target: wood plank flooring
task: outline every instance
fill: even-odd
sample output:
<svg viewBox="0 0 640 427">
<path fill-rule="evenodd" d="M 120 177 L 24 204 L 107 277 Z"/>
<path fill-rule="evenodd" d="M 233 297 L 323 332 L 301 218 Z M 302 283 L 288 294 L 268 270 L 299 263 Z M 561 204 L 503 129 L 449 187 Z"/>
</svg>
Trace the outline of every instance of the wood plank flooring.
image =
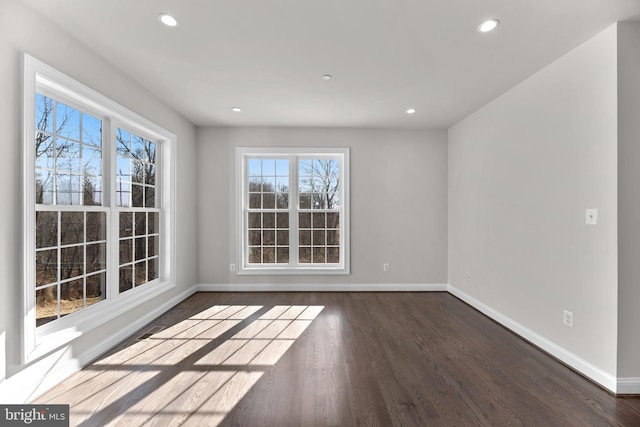
<svg viewBox="0 0 640 427">
<path fill-rule="evenodd" d="M 227 426 L 431 426 L 640 426 L 640 397 L 615 397 L 447 293 L 198 293 L 155 320 L 147 327 L 41 397 L 35 403 L 70 403 L 72 425 L 89 426 L 119 425 L 130 426 L 222 425 Z M 164 327 L 146 339 L 136 339 L 152 326 Z"/>
</svg>

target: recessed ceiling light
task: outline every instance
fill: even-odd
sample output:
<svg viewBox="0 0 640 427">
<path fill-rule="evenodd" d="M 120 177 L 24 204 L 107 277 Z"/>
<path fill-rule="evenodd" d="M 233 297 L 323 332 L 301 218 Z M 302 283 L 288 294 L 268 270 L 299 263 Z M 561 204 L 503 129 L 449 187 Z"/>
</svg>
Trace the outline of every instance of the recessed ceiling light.
<svg viewBox="0 0 640 427">
<path fill-rule="evenodd" d="M 326 81 L 331 80 L 332 78 L 332 76 L 328 74 L 326 74 L 322 76 L 322 79 Z"/>
<path fill-rule="evenodd" d="M 410 114 L 414 114 L 416 113 L 416 109 L 414 108 L 410 108 L 406 110 L 406 113 L 412 115 Z"/>
<path fill-rule="evenodd" d="M 240 112 L 243 110 L 239 107 L 233 107 L 230 109 L 234 112 Z"/>
<path fill-rule="evenodd" d="M 499 25 L 500 21 L 497 19 L 491 19 L 484 22 L 478 27 L 478 31 L 482 33 L 484 33 L 489 32 L 493 30 Z"/>
<path fill-rule="evenodd" d="M 171 15 L 166 13 L 163 13 L 159 15 L 159 20 L 165 25 L 170 27 L 174 27 L 178 24 L 176 18 Z"/>
</svg>

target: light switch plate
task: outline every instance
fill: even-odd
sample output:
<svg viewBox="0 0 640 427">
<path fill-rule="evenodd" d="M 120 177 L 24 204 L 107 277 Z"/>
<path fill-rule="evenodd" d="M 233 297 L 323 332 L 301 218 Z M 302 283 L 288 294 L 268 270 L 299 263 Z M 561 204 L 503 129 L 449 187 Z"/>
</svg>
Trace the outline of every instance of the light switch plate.
<svg viewBox="0 0 640 427">
<path fill-rule="evenodd" d="M 586 209 L 586 220 L 585 220 L 587 225 L 597 225 L 598 217 L 598 210 L 596 209 Z"/>
</svg>

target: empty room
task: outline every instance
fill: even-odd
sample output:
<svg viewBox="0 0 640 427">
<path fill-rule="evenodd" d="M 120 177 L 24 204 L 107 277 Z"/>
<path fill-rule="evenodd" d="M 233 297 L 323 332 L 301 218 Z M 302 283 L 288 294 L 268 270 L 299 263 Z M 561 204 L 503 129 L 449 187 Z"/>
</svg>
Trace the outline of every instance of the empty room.
<svg viewBox="0 0 640 427">
<path fill-rule="evenodd" d="M 385 426 L 640 426 L 640 71 L 640 0 L 353 0 L 314 2 L 306 0 L 0 0 L 0 124 L 4 164 L 0 171 L 0 357 L 0 425 Z"/>
</svg>

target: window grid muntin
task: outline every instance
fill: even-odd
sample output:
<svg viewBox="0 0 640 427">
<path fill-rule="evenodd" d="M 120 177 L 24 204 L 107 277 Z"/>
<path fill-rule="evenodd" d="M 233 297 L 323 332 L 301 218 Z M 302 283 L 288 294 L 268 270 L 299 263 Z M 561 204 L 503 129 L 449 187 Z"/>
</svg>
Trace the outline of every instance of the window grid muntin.
<svg viewBox="0 0 640 427">
<path fill-rule="evenodd" d="M 115 206 L 126 208 L 156 208 L 158 204 L 159 191 L 158 186 L 158 159 L 161 148 L 160 142 L 142 136 L 137 132 L 121 126 L 117 126 L 116 131 L 115 152 L 116 150 L 115 168 L 116 186 L 115 190 L 116 196 Z M 121 167 L 128 165 L 128 173 L 122 173 Z M 141 176 L 134 173 L 137 168 L 141 168 Z M 140 200 L 136 200 L 136 194 L 141 191 Z M 141 149 L 145 151 L 140 153 Z"/>
<path fill-rule="evenodd" d="M 161 252 L 161 236 L 160 229 L 161 209 L 131 208 L 118 208 L 118 215 L 118 284 L 118 291 L 122 293 L 141 286 L 159 281 L 161 269 L 160 256 Z M 131 234 L 122 236 L 122 219 L 129 213 L 132 217 L 132 225 Z M 145 220 L 145 232 L 138 232 L 136 219 L 139 214 L 144 214 Z M 123 262 L 122 244 L 130 244 L 131 256 Z M 136 250 L 142 238 L 144 242 L 144 256 L 137 258 Z M 155 225 L 151 229 L 149 218 L 154 214 L 157 219 L 154 223 Z M 150 238 L 155 240 L 154 251 L 150 254 Z M 130 271 L 130 287 L 127 281 Z"/>
<path fill-rule="evenodd" d="M 252 156 L 246 158 L 246 178 L 245 221 L 246 262 L 250 264 L 265 265 L 288 265 L 290 261 L 290 238 L 286 245 L 279 244 L 278 237 L 279 233 L 286 232 L 290 234 L 290 222 L 288 218 L 285 225 L 282 219 L 286 215 L 289 219 L 291 200 L 291 180 L 290 176 L 291 160 L 284 156 Z M 259 214 L 260 226 L 255 228 L 256 223 L 255 219 Z M 266 236 L 273 236 L 273 239 L 269 238 L 269 244 L 265 244 Z M 269 201 L 269 206 L 265 207 L 265 200 Z M 266 218 L 274 218 L 267 222 Z M 257 202 L 258 197 L 260 201 L 259 207 Z M 266 199 L 265 194 L 269 195 Z"/>
<path fill-rule="evenodd" d="M 40 326 L 93 305 L 106 299 L 106 295 L 108 272 L 108 256 L 109 248 L 107 239 L 87 240 L 87 218 L 89 213 L 104 213 L 104 219 L 102 223 L 104 237 L 108 237 L 109 209 L 94 207 L 84 210 L 82 206 L 65 206 L 45 205 L 36 211 L 36 222 L 38 213 L 46 212 L 55 213 L 57 225 L 56 240 L 53 245 L 38 248 L 36 243 L 34 263 L 35 279 L 34 287 L 36 298 L 36 325 Z M 66 244 L 62 244 L 62 214 L 66 213 L 83 213 L 83 238 L 82 242 Z M 56 251 L 56 280 L 38 285 L 38 254 L 50 251 Z M 82 306 L 67 313 L 62 313 L 62 287 L 82 279 Z M 62 254 L 63 249 L 75 248 L 82 247 L 82 273 L 63 278 L 61 264 L 63 263 Z M 39 305 L 38 292 L 49 288 L 56 288 L 56 303 L 55 318 L 46 317 L 44 321 L 37 315 Z M 87 246 L 105 245 L 103 256 L 104 267 L 88 272 Z M 100 295 L 88 301 L 87 281 L 101 275 L 105 276 L 100 287 Z M 36 241 L 37 239 L 37 225 L 33 224 L 36 231 Z"/>
<path fill-rule="evenodd" d="M 288 264 L 279 264 L 293 268 L 300 267 L 335 267 L 344 265 L 344 234 L 339 226 L 343 223 L 344 207 L 341 200 L 344 189 L 344 156 L 326 155 L 314 155 L 294 154 L 282 155 L 266 153 L 262 155 L 243 155 L 243 162 L 247 172 L 243 174 L 245 189 L 243 197 L 244 215 L 243 246 L 244 262 L 249 266 L 278 266 L 278 264 L 250 263 L 249 258 L 250 247 L 249 242 L 249 222 L 248 213 L 252 211 L 249 199 L 249 178 L 251 174 L 248 160 L 253 159 L 288 158 L 290 166 L 289 187 L 290 191 L 289 200 L 289 235 L 290 251 Z M 332 209 L 320 209 L 311 207 L 307 209 L 300 209 L 300 188 L 299 160 L 329 160 L 337 162 L 337 172 L 330 175 L 337 181 L 338 198 Z M 314 247 L 322 249 L 325 253 L 324 260 L 314 262 L 312 257 L 311 262 L 300 262 L 299 234 L 300 230 L 298 223 L 300 212 L 338 214 L 338 228 L 329 227 L 322 229 L 325 233 L 329 231 L 334 232 L 338 239 L 338 244 L 330 244 L 325 241 L 324 245 L 310 245 L 312 255 Z M 331 260 L 338 260 L 335 262 L 327 262 L 327 250 L 333 251 Z M 295 197 L 294 203 L 290 201 Z"/>
<path fill-rule="evenodd" d="M 39 152 L 36 146 L 34 161 L 35 165 L 36 183 L 39 170 L 48 171 L 51 176 L 51 197 L 46 204 L 43 199 L 43 204 L 83 206 L 104 205 L 104 166 L 103 142 L 105 119 L 89 109 L 68 100 L 60 96 L 51 94 L 45 90 L 37 89 L 35 95 L 36 111 L 39 105 L 38 99 L 51 101 L 53 105 L 51 112 L 51 126 L 50 130 L 38 128 L 37 111 L 34 125 L 36 142 L 40 134 L 51 138 L 51 149 L 53 154 L 51 167 L 43 167 L 38 164 Z M 71 144 L 78 144 L 80 154 L 77 161 L 79 167 L 77 171 L 58 168 L 58 159 L 63 157 L 58 156 L 58 142 L 61 138 Z M 78 113 L 78 128 L 77 139 L 69 135 L 64 135 L 59 132 L 62 128 L 58 126 L 58 105 L 62 105 Z M 61 203 L 58 188 L 59 181 L 63 176 L 75 178 L 76 182 L 80 182 L 76 191 L 64 192 L 70 194 L 70 200 L 75 200 L 73 195 L 75 192 L 78 203 Z M 85 149 L 100 152 L 100 171 L 96 174 L 87 174 L 82 163 L 84 156 Z M 93 119 L 101 122 L 98 139 L 100 142 L 90 143 L 85 134 L 84 124 L 86 119 Z M 98 190 L 92 193 L 99 195 L 99 200 L 88 204 L 85 199 L 87 178 L 93 178 Z M 36 199 L 39 193 L 36 188 Z"/>
</svg>

